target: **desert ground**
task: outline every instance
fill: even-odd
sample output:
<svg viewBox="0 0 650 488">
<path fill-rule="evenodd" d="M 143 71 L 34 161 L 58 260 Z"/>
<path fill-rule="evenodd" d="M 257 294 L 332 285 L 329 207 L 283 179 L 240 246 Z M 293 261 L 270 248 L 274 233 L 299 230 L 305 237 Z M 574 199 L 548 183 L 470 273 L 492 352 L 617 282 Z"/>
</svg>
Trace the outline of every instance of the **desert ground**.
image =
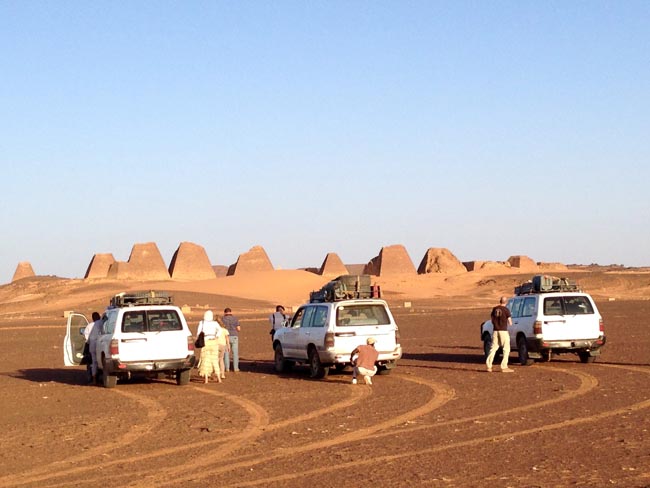
<svg viewBox="0 0 650 488">
<path fill-rule="evenodd" d="M 607 344 L 595 364 L 581 364 L 575 355 L 563 355 L 525 368 L 516 364 L 516 353 L 510 357 L 516 374 L 485 373 L 479 327 L 501 294 L 510 295 L 514 285 L 530 276 L 516 273 L 400 276 L 377 279 L 400 327 L 404 357 L 390 375 L 376 377 L 373 386 L 350 384 L 351 372 L 332 373 L 324 380 L 310 380 L 305 367 L 281 376 L 273 372 L 267 317 L 277 303 L 295 307 L 328 279 L 307 272 L 287 270 L 193 282 L 167 281 L 159 283 L 75 280 L 46 277 L 28 278 L 0 287 L 0 337 L 3 347 L 0 408 L 0 487 L 73 487 L 80 486 L 153 487 L 255 486 L 274 487 L 394 486 L 591 487 L 650 487 L 650 272 L 585 270 L 571 273 L 595 299 L 604 318 Z M 219 312 L 228 305 L 242 322 L 240 374 L 230 373 L 222 384 L 200 382 L 195 371 L 190 385 L 179 387 L 171 380 L 134 380 L 110 389 L 86 385 L 84 367 L 63 367 L 64 310 L 101 311 L 114 293 L 126 290 L 161 289 L 173 291 L 176 304 L 192 308 L 187 317 L 194 331 L 206 307 Z"/>
</svg>

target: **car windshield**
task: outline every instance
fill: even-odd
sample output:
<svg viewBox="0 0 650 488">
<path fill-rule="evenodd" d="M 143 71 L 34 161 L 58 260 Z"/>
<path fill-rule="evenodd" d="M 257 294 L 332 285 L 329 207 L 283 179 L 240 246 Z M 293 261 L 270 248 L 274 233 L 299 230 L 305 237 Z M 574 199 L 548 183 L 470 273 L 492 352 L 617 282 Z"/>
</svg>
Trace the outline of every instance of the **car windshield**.
<svg viewBox="0 0 650 488">
<path fill-rule="evenodd" d="M 124 313 L 122 327 L 122 332 L 150 332 L 173 331 L 182 330 L 182 325 L 179 316 L 175 310 L 163 310 L 145 311 L 141 310 L 139 311 L 128 311 Z"/>
<path fill-rule="evenodd" d="M 354 304 L 356 305 L 341 306 L 337 308 L 336 322 L 338 326 L 356 326 L 389 324 L 390 322 L 385 306 L 381 304 Z"/>
</svg>

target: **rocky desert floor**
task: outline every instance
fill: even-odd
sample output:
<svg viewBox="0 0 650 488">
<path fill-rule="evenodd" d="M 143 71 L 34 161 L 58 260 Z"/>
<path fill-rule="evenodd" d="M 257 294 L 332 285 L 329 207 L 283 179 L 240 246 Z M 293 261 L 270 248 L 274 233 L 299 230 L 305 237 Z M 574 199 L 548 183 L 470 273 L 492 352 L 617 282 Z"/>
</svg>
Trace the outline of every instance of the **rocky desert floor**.
<svg viewBox="0 0 650 488">
<path fill-rule="evenodd" d="M 583 286 L 593 294 L 604 318 L 608 343 L 594 364 L 581 364 L 576 356 L 565 355 L 527 367 L 518 366 L 512 353 L 514 374 L 485 373 L 479 328 L 499 294 L 509 294 L 520 276 L 512 275 L 382 280 L 383 289 L 400 327 L 404 357 L 391 375 L 377 376 L 373 386 L 350 384 L 351 372 L 331 373 L 327 380 L 310 380 L 305 368 L 297 367 L 291 374 L 279 375 L 273 372 L 267 317 L 276 302 L 294 304 L 322 279 L 290 280 L 300 275 L 289 273 L 254 280 L 258 291 L 227 278 L 200 283 L 128 284 L 37 278 L 0 287 L 0 337 L 3 353 L 0 368 L 0 487 L 48 487 L 103 486 L 136 487 L 262 486 L 277 487 L 391 486 L 594 487 L 607 486 L 650 487 L 650 273 L 582 273 Z M 89 311 L 102 308 L 112 294 L 124 289 L 173 288 L 177 304 L 192 306 L 188 319 L 194 330 L 205 306 L 217 310 L 229 305 L 242 320 L 241 348 L 242 372 L 229 374 L 222 384 L 200 382 L 195 374 L 189 386 L 178 387 L 172 380 L 134 380 L 110 389 L 86 385 L 84 368 L 63 368 L 62 343 L 65 332 L 64 310 Z M 275 282 L 275 292 L 259 284 Z"/>
</svg>

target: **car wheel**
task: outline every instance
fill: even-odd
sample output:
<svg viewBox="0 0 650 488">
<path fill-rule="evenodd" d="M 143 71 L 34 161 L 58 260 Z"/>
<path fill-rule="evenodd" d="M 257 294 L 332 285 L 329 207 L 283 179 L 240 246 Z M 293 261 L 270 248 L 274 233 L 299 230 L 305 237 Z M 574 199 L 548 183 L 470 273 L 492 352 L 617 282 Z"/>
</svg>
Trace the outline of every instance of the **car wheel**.
<svg viewBox="0 0 650 488">
<path fill-rule="evenodd" d="M 483 336 L 484 353 L 484 357 L 486 360 L 488 356 L 491 349 L 492 343 L 492 339 L 491 335 L 486 333 Z"/>
<path fill-rule="evenodd" d="M 517 339 L 517 345 L 518 351 L 519 361 L 522 366 L 528 366 L 532 364 L 533 360 L 529 357 L 527 343 L 525 337 L 519 336 Z"/>
<path fill-rule="evenodd" d="M 329 368 L 322 365 L 319 355 L 316 349 L 312 347 L 309 351 L 308 355 L 309 359 L 310 375 L 312 378 L 319 379 L 326 377 L 329 371 Z"/>
<path fill-rule="evenodd" d="M 190 380 L 190 374 L 191 370 L 189 369 L 186 369 L 182 370 L 178 370 L 176 373 L 176 383 L 180 386 L 189 384 Z"/>
<path fill-rule="evenodd" d="M 596 360 L 596 356 L 594 356 L 590 355 L 588 351 L 579 351 L 578 353 L 581 363 L 592 363 Z"/>
<path fill-rule="evenodd" d="M 105 358 L 103 358 L 102 378 L 103 386 L 106 388 L 114 388 L 117 383 L 117 375 L 112 375 L 107 372 L 108 368 L 106 367 Z"/>
<path fill-rule="evenodd" d="M 289 361 L 284 358 L 283 352 L 281 344 L 278 343 L 274 348 L 274 367 L 276 372 L 281 373 L 285 373 L 290 370 L 293 365 L 293 361 Z"/>
<path fill-rule="evenodd" d="M 385 366 L 379 366 L 377 369 L 377 374 L 380 375 L 387 375 L 391 373 L 392 369 Z"/>
</svg>

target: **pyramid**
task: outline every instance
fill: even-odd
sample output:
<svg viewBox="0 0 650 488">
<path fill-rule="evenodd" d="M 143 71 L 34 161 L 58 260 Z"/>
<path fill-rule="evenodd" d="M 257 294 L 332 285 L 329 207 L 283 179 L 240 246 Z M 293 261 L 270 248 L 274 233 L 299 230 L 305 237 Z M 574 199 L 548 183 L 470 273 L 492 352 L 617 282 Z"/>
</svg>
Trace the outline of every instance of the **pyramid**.
<svg viewBox="0 0 650 488">
<path fill-rule="evenodd" d="M 170 278 L 168 271 L 156 244 L 152 242 L 148 243 L 135 244 L 132 249 L 128 262 L 115 261 L 110 267 L 108 273 L 108 277 L 114 279 L 153 280 L 166 280 Z"/>
<path fill-rule="evenodd" d="M 325 258 L 317 274 L 324 275 L 337 275 L 335 276 L 345 275 L 349 274 L 348 270 L 339 257 L 336 253 L 328 253 Z"/>
<path fill-rule="evenodd" d="M 190 280 L 202 280 L 215 278 L 216 276 L 205 250 L 202 246 L 189 242 L 182 242 L 174 254 L 169 269 L 169 274 L 173 279 Z"/>
<path fill-rule="evenodd" d="M 24 261 L 18 264 L 12 279 L 12 283 L 13 282 L 24 278 L 36 276 L 30 263 L 31 262 Z"/>
<path fill-rule="evenodd" d="M 511 267 L 523 269 L 528 270 L 534 270 L 538 269 L 536 262 L 530 258 L 526 256 L 518 255 L 508 257 L 508 261 Z"/>
<path fill-rule="evenodd" d="M 116 261 L 111 253 L 101 253 L 94 255 L 90 262 L 84 277 L 85 279 L 102 278 L 107 278 L 110 266 Z"/>
<path fill-rule="evenodd" d="M 366 266 L 364 273 L 381 276 L 392 274 L 417 274 L 412 261 L 403 245 L 390 245 L 382 248 L 378 256 L 372 259 Z"/>
<path fill-rule="evenodd" d="M 227 275 L 229 276 L 242 273 L 265 271 L 272 271 L 274 270 L 273 266 L 264 249 L 260 246 L 254 246 L 247 252 L 239 255 L 237 262 L 229 267 Z"/>
<path fill-rule="evenodd" d="M 417 270 L 419 274 L 438 273 L 463 273 L 468 271 L 463 264 L 446 248 L 429 248 L 425 254 Z"/>
</svg>

